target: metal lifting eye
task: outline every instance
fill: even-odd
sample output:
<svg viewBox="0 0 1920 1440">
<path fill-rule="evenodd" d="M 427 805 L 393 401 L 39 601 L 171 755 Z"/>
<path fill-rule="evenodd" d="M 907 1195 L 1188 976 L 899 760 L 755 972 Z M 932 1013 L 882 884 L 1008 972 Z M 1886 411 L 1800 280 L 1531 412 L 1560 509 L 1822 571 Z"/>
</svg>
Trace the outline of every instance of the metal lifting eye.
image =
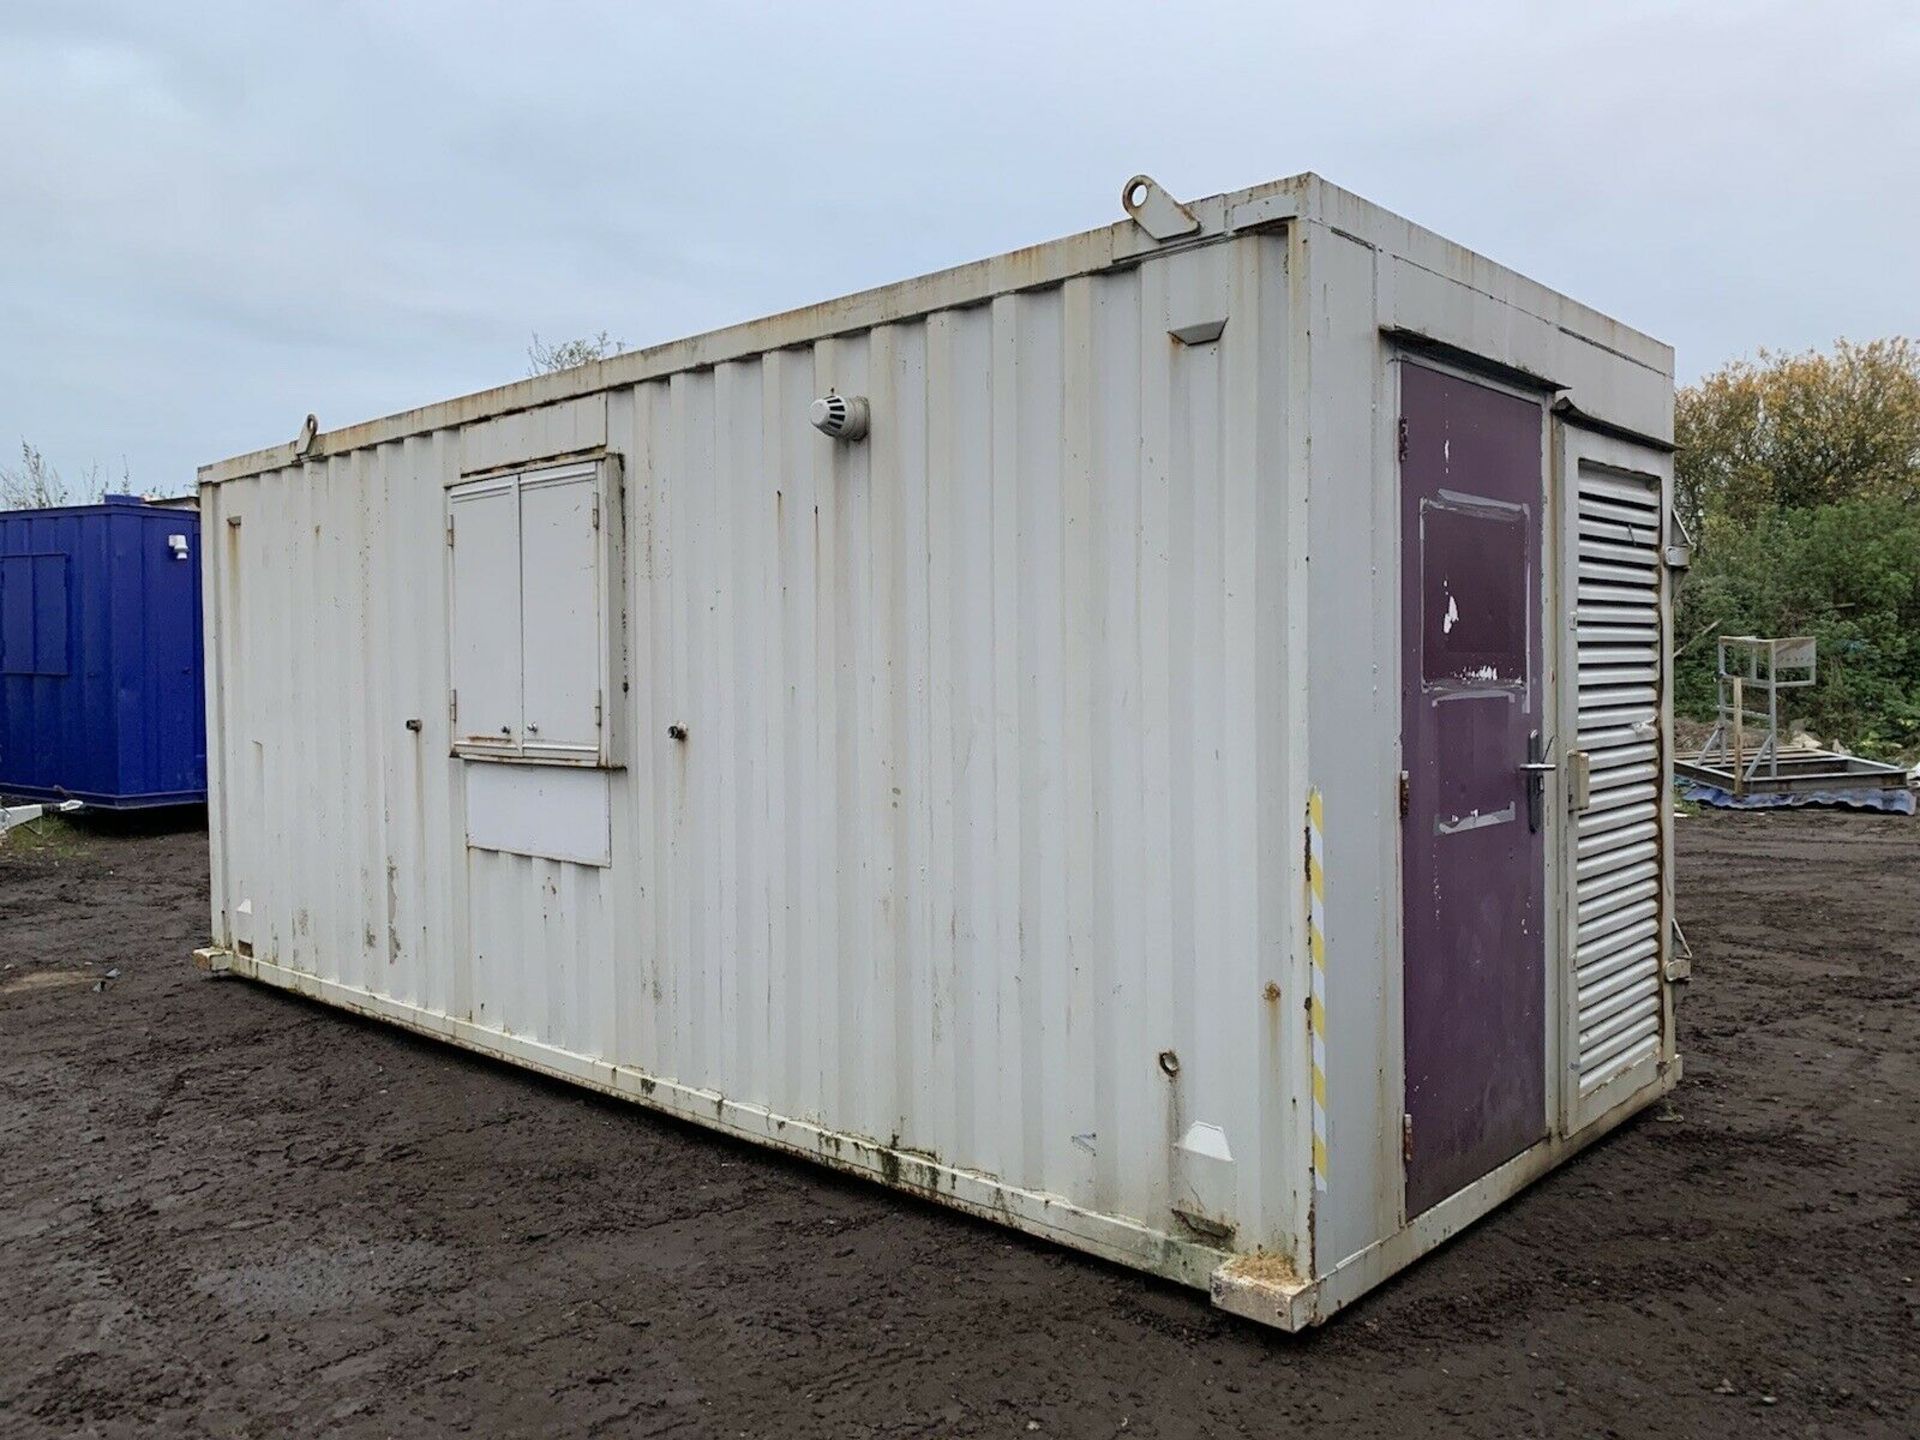
<svg viewBox="0 0 1920 1440">
<path fill-rule="evenodd" d="M 1200 221 L 1191 209 L 1179 202 L 1148 175 L 1136 174 L 1123 185 L 1121 197 L 1123 208 L 1153 239 L 1164 242 L 1193 234 L 1200 229 Z"/>
</svg>

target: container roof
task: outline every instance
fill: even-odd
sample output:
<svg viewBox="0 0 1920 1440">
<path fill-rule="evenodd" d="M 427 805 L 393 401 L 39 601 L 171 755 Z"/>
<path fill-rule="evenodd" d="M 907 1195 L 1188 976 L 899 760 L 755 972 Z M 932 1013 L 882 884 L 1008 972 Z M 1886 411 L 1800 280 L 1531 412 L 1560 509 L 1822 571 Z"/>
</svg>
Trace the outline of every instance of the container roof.
<svg viewBox="0 0 1920 1440">
<path fill-rule="evenodd" d="M 1307 173 L 1185 204 L 1200 224 L 1194 231 L 1162 243 L 1132 218 L 1020 250 L 712 331 L 355 424 L 202 466 L 197 474 L 203 486 L 241 478 L 314 459 L 611 390 L 785 348 L 798 347 L 945 310 L 983 303 L 999 295 L 1044 287 L 1163 253 L 1336 212 L 1344 224 L 1362 211 L 1444 252 L 1455 268 L 1470 270 L 1494 264 Z M 1542 298 L 1576 310 L 1591 336 L 1627 359 L 1672 373 L 1672 352 L 1666 345 L 1532 282 L 1521 281 Z"/>
<path fill-rule="evenodd" d="M 151 498 L 133 494 L 104 494 L 97 501 L 0 511 L 0 518 L 66 515 L 97 513 L 119 508 L 151 508 L 198 509 L 198 496 Z"/>
</svg>

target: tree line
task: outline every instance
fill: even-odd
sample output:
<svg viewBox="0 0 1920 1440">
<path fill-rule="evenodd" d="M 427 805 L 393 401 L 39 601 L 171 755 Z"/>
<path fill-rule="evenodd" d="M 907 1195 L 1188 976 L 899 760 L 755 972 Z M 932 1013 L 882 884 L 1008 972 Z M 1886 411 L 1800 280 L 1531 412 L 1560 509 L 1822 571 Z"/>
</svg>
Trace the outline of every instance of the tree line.
<svg viewBox="0 0 1920 1440">
<path fill-rule="evenodd" d="M 1729 364 L 1678 391 L 1675 416 L 1677 508 L 1696 542 L 1694 565 L 1680 587 L 1675 626 L 1675 703 L 1680 712 L 1706 719 L 1715 710 L 1715 637 L 1721 634 L 1813 635 L 1818 643 L 1819 681 L 1796 697 L 1791 711 L 1820 737 L 1875 756 L 1909 753 L 1920 745 L 1920 345 L 1906 337 L 1857 344 L 1842 339 L 1829 352 L 1771 353 Z"/>
<path fill-rule="evenodd" d="M 107 482 L 96 462 L 75 482 L 71 482 L 49 463 L 38 448 L 22 439 L 20 463 L 0 465 L 0 509 L 37 509 L 96 502 L 106 494 Z"/>
</svg>

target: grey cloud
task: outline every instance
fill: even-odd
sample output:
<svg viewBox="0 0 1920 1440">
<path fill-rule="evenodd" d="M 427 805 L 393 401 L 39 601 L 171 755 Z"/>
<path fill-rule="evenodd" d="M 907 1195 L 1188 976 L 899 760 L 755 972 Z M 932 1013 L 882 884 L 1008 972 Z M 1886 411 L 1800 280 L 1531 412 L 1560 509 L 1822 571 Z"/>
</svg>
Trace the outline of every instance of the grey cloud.
<svg viewBox="0 0 1920 1440">
<path fill-rule="evenodd" d="M 335 425 L 501 382 L 523 371 L 525 338 L 610 330 L 636 344 L 665 340 L 1116 219 L 1118 182 L 1144 168 L 1182 194 L 1204 194 L 1310 168 L 1678 345 L 1684 375 L 1753 349 L 1919 329 L 1920 105 L 1920 12 L 1900 0 L 1718 0 L 1681 7 L 1641 0 L 1603 6 L 1213 3 L 754 6 L 10 3 L 0 6 L 0 449 L 24 434 L 70 471 L 126 461 L 141 486 L 182 488 L 198 463 L 285 438 L 309 408 Z"/>
</svg>

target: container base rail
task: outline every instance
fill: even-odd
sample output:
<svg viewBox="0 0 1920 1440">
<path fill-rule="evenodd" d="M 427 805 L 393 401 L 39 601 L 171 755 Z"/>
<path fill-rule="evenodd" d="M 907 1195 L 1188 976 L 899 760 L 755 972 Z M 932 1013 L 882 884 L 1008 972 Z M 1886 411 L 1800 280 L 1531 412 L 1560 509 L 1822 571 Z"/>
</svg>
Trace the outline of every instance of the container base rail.
<svg viewBox="0 0 1920 1440">
<path fill-rule="evenodd" d="M 209 976 L 242 978 L 287 991 L 556 1079 L 580 1085 L 719 1132 L 815 1162 L 1046 1240 L 1208 1292 L 1215 1308 L 1291 1333 L 1310 1329 L 1489 1214 L 1550 1171 L 1671 1093 L 1681 1080 L 1684 1065 L 1678 1055 L 1661 1065 L 1654 1084 L 1577 1133 L 1550 1135 L 1383 1238 L 1316 1276 L 1303 1277 L 1286 1257 L 1270 1253 L 1233 1253 L 1010 1184 L 988 1174 L 942 1163 L 919 1152 L 768 1109 L 433 1011 L 232 950 L 211 946 L 193 951 L 194 966 Z"/>
</svg>

